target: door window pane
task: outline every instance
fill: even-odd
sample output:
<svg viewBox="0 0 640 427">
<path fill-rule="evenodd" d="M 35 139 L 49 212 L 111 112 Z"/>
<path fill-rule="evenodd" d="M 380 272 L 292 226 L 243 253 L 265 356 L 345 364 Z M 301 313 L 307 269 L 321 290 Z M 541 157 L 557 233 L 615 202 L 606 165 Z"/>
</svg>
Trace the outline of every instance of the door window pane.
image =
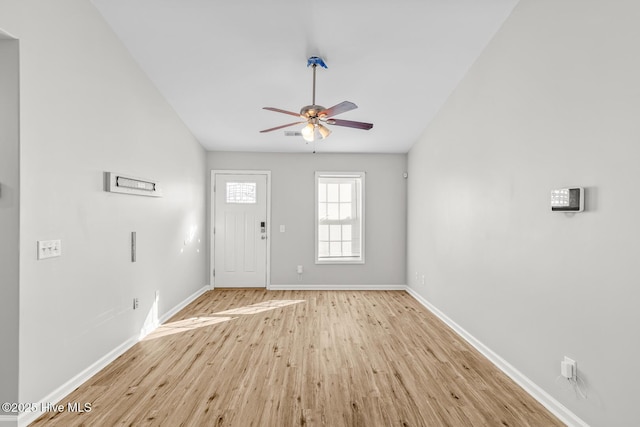
<svg viewBox="0 0 640 427">
<path fill-rule="evenodd" d="M 226 203 L 233 204 L 241 203 L 246 204 L 253 204 L 257 203 L 256 194 L 256 182 L 226 182 Z"/>
</svg>

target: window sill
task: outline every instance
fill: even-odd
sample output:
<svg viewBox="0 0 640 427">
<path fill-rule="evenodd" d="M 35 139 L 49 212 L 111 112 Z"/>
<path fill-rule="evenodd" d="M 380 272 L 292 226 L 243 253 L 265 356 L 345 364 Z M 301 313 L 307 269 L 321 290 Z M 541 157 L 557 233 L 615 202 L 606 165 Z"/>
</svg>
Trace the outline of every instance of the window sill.
<svg viewBox="0 0 640 427">
<path fill-rule="evenodd" d="M 331 259 L 329 260 L 316 260 L 315 263 L 317 265 L 341 265 L 345 264 L 349 265 L 360 264 L 365 264 L 365 263 L 364 259 Z"/>
</svg>

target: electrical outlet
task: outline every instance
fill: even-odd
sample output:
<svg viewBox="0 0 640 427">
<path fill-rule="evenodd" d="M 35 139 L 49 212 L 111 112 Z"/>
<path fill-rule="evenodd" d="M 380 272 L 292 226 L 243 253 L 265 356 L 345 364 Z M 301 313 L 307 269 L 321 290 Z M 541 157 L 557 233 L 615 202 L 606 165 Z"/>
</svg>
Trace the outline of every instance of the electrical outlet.
<svg viewBox="0 0 640 427">
<path fill-rule="evenodd" d="M 139 300 L 138 298 L 134 298 L 133 301 L 133 308 L 134 310 L 138 308 L 139 306 Z"/>
<path fill-rule="evenodd" d="M 563 361 L 561 361 L 561 376 L 567 379 L 575 379 L 577 376 L 577 362 L 565 356 Z"/>
<path fill-rule="evenodd" d="M 45 240 L 41 241 L 37 241 L 37 259 L 40 260 L 48 258 L 57 257 L 61 257 L 61 240 Z"/>
</svg>

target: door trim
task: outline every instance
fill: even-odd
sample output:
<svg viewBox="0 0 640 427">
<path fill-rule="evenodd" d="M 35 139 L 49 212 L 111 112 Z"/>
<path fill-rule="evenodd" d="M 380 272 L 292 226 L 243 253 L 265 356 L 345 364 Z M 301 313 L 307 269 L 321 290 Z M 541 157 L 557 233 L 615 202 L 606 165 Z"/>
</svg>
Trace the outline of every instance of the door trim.
<svg viewBox="0 0 640 427">
<path fill-rule="evenodd" d="M 271 216 L 271 170 L 215 170 L 211 170 L 209 195 L 210 199 L 210 226 L 209 234 L 210 248 L 209 273 L 210 281 L 209 288 L 213 290 L 215 287 L 214 269 L 215 265 L 215 241 L 214 237 L 215 215 L 215 185 L 216 175 L 266 175 L 266 216 L 268 225 L 267 230 L 266 261 L 266 290 L 270 289 L 271 285 Z"/>
</svg>

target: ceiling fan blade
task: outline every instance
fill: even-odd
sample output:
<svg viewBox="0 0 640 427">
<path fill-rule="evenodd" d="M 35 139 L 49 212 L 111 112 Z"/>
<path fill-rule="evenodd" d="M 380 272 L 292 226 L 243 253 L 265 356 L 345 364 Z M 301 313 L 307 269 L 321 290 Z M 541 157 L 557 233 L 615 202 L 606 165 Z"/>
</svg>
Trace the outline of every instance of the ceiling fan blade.
<svg viewBox="0 0 640 427">
<path fill-rule="evenodd" d="M 260 131 L 260 133 L 264 133 L 276 130 L 287 127 L 292 126 L 298 124 L 306 123 L 305 121 L 301 121 L 299 122 L 295 122 L 279 126 L 263 130 Z"/>
<path fill-rule="evenodd" d="M 263 109 L 271 111 L 278 112 L 291 115 L 298 117 L 304 117 L 297 113 L 280 109 L 272 107 L 263 107 Z"/>
<path fill-rule="evenodd" d="M 325 122 L 330 125 L 334 125 L 354 128 L 368 130 L 372 128 L 374 124 L 368 123 L 355 121 L 335 119 L 330 119 Z"/>
<path fill-rule="evenodd" d="M 358 108 L 356 104 L 348 101 L 343 101 L 343 102 L 333 106 L 329 108 L 318 113 L 318 116 L 330 117 L 352 110 Z"/>
</svg>

